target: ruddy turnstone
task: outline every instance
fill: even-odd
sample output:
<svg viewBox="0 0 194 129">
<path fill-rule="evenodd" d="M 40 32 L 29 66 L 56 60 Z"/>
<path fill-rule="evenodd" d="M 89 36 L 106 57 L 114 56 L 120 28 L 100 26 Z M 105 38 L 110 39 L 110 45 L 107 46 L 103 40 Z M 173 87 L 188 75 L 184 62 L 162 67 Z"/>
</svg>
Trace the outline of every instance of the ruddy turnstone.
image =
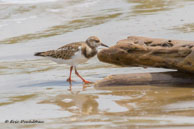
<svg viewBox="0 0 194 129">
<path fill-rule="evenodd" d="M 61 47 L 56 50 L 51 50 L 43 52 L 38 52 L 33 55 L 38 56 L 46 57 L 57 63 L 62 64 L 67 64 L 71 66 L 70 69 L 70 74 L 68 79 L 67 80 L 67 81 L 72 82 L 71 77 L 72 71 L 74 67 L 75 70 L 75 74 L 80 78 L 81 78 L 84 83 L 91 83 L 90 81 L 86 81 L 77 71 L 76 67 L 77 65 L 88 61 L 88 59 L 92 58 L 93 57 L 97 54 L 97 49 L 99 46 L 103 46 L 108 47 L 108 46 L 102 43 L 99 38 L 95 36 L 91 36 L 84 42 L 76 42 L 67 44 Z"/>
</svg>

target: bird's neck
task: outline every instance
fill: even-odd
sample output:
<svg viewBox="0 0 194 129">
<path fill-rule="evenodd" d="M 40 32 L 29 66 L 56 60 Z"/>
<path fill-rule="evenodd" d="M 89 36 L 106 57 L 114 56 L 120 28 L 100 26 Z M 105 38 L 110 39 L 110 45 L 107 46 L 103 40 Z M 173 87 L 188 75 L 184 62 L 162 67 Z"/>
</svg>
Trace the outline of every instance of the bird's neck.
<svg viewBox="0 0 194 129">
<path fill-rule="evenodd" d="M 90 58 L 94 57 L 97 53 L 97 49 L 95 48 L 93 48 L 87 45 L 84 45 L 82 48 L 82 53 L 85 57 L 89 59 Z"/>
</svg>

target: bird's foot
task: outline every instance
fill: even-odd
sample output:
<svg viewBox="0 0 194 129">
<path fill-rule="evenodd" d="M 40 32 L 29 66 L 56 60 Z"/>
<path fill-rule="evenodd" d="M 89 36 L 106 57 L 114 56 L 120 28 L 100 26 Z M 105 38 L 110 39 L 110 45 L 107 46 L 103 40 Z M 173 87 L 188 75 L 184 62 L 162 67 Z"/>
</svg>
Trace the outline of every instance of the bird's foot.
<svg viewBox="0 0 194 129">
<path fill-rule="evenodd" d="M 70 82 L 75 81 L 73 80 L 70 78 L 69 78 L 65 81 Z"/>
<path fill-rule="evenodd" d="M 93 82 L 85 80 L 83 80 L 84 84 L 89 84 L 93 83 Z"/>
</svg>

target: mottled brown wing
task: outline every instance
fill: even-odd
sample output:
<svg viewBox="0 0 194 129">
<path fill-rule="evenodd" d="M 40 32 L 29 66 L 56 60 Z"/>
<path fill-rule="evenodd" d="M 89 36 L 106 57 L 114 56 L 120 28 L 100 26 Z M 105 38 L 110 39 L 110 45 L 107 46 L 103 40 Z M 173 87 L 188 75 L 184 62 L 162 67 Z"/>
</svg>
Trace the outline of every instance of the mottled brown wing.
<svg viewBox="0 0 194 129">
<path fill-rule="evenodd" d="M 83 43 L 81 42 L 75 42 L 77 43 L 72 43 L 65 45 L 61 47 L 56 50 L 53 50 L 45 52 L 44 53 L 45 56 L 56 58 L 67 59 L 71 59 L 71 58 L 76 52 L 80 50 L 80 46 L 81 47 Z"/>
</svg>

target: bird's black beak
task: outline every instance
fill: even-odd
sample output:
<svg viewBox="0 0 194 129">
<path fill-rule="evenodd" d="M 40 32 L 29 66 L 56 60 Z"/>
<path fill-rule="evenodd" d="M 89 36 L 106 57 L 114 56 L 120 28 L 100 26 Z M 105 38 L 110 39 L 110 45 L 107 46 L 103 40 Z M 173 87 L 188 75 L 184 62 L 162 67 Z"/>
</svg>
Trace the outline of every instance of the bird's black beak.
<svg viewBox="0 0 194 129">
<path fill-rule="evenodd" d="M 110 46 L 108 46 L 103 43 L 101 43 L 101 46 L 108 47 Z"/>
</svg>

